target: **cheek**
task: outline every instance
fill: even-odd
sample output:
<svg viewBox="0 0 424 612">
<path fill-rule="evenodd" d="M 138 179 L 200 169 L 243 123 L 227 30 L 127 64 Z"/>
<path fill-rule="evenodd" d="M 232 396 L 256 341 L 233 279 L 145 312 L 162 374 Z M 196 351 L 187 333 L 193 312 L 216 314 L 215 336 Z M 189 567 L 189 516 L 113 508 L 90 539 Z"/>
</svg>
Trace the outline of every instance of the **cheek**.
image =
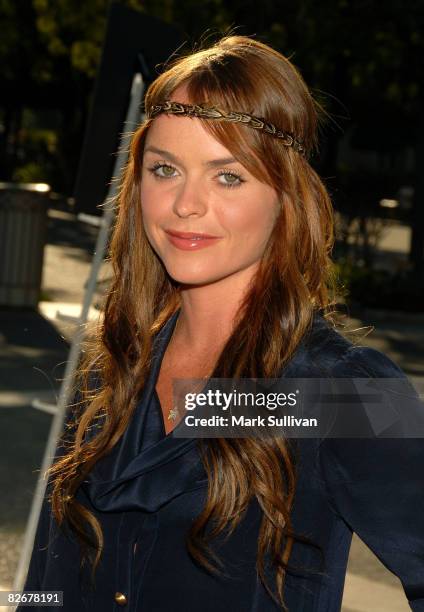
<svg viewBox="0 0 424 612">
<path fill-rule="evenodd" d="M 142 187 L 140 194 L 140 201 L 141 209 L 143 220 L 145 226 L 151 225 L 153 223 L 158 220 L 160 213 L 161 207 L 157 206 L 158 199 L 155 194 L 153 189 L 146 187 Z"/>
<path fill-rule="evenodd" d="M 252 197 L 246 198 L 235 207 L 228 207 L 219 211 L 219 218 L 221 225 L 227 229 L 230 235 L 236 236 L 252 243 L 254 242 L 261 243 L 268 238 L 274 226 L 279 210 L 278 205 L 274 199 L 266 198 L 263 196 Z"/>
<path fill-rule="evenodd" d="M 158 207 L 153 206 L 153 200 L 146 195 L 142 193 L 141 196 L 141 200 L 140 204 L 141 208 L 142 221 L 145 233 L 150 244 L 154 249 L 156 245 L 155 232 L 155 228 L 158 222 L 157 215 Z"/>
</svg>

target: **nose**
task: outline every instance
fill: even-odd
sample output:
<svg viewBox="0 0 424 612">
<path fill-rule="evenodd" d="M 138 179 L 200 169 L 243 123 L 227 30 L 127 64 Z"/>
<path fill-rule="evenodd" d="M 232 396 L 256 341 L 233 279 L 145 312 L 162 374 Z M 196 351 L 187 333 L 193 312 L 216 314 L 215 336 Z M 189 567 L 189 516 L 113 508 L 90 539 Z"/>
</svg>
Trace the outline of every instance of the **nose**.
<svg viewBox="0 0 424 612">
<path fill-rule="evenodd" d="M 175 199 L 173 205 L 173 210 L 176 215 L 183 218 L 188 217 L 193 215 L 198 216 L 203 216 L 207 210 L 207 194 L 204 189 L 200 186 L 199 182 L 193 179 L 187 178 L 179 187 L 175 195 Z"/>
</svg>

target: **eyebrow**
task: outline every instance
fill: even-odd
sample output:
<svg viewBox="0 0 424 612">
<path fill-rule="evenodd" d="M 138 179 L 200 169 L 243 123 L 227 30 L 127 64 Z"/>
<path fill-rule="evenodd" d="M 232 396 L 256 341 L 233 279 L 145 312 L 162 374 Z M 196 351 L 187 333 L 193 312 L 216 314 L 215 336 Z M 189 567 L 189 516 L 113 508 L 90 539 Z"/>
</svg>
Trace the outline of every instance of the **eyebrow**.
<svg viewBox="0 0 424 612">
<path fill-rule="evenodd" d="M 173 162 L 182 164 L 181 160 L 175 155 L 168 151 L 153 146 L 149 146 L 145 148 L 144 153 L 150 152 L 159 154 L 170 159 Z M 234 157 L 226 157 L 224 158 L 220 158 L 203 162 L 203 165 L 210 167 L 215 167 L 232 163 L 239 163 Z"/>
</svg>

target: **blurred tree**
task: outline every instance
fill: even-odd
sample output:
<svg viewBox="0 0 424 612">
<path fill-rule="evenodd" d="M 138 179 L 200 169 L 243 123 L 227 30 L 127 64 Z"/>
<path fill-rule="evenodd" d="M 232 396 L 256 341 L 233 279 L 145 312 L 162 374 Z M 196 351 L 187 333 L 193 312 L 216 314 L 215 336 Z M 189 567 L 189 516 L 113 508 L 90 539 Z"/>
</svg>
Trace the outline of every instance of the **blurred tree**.
<svg viewBox="0 0 424 612">
<path fill-rule="evenodd" d="M 100 54 L 101 32 L 97 34 L 99 40 L 95 41 L 96 31 L 101 30 L 92 1 L 85 4 L 76 11 L 73 2 L 55 2 L 39 0 L 21 0 L 18 4 L 12 0 L 1 0 L 0 6 L 2 30 L 3 34 L 0 43 L 0 85 L 4 93 L 2 101 L 4 130 L 0 142 L 0 157 L 5 178 L 9 178 L 17 162 L 22 146 L 22 116 L 24 108 L 60 110 L 60 117 L 57 127 L 57 146 L 54 152 L 57 164 L 56 172 L 60 177 L 55 187 L 69 193 L 72 189 L 84 127 L 84 121 L 96 63 Z M 83 36 L 94 41 L 92 46 L 84 40 Z M 83 11 L 85 6 L 91 6 L 91 11 Z M 79 15 L 81 19 L 77 20 L 75 15 Z"/>
<path fill-rule="evenodd" d="M 33 83 L 31 71 L 31 62 L 37 63 L 40 53 L 40 47 L 35 22 L 35 17 L 31 0 L 21 2 L 19 8 L 14 0 L 1 0 L 0 4 L 1 26 L 2 35 L 0 39 L 0 86 L 3 93 L 2 100 L 3 129 L 0 135 L 0 159 L 6 178 L 17 163 L 17 155 L 18 135 L 21 127 L 23 102 L 22 95 L 25 90 L 30 91 Z"/>
<path fill-rule="evenodd" d="M 63 0 L 59 2 L 52 0 L 33 0 L 33 5 L 36 15 L 36 26 L 51 60 L 49 79 L 55 78 L 54 62 L 61 58 L 65 58 L 72 68 L 93 80 L 99 61 L 106 23 L 106 15 L 109 2 L 105 0 L 93 0 L 79 4 L 78 9 L 72 0 Z"/>
</svg>

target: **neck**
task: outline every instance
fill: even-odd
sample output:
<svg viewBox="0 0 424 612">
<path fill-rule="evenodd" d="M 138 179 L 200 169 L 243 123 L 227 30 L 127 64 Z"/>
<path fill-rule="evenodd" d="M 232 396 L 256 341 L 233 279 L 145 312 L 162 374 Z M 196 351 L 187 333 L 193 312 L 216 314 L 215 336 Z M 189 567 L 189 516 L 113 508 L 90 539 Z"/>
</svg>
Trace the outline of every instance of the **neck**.
<svg viewBox="0 0 424 612">
<path fill-rule="evenodd" d="M 248 288 L 249 283 L 253 275 L 253 271 L 249 269 L 232 275 L 220 281 L 206 285 L 184 286 L 181 290 L 181 309 L 175 334 L 175 341 L 185 345 L 189 345 L 192 352 L 206 348 L 223 345 L 233 331 L 236 315 Z"/>
</svg>

